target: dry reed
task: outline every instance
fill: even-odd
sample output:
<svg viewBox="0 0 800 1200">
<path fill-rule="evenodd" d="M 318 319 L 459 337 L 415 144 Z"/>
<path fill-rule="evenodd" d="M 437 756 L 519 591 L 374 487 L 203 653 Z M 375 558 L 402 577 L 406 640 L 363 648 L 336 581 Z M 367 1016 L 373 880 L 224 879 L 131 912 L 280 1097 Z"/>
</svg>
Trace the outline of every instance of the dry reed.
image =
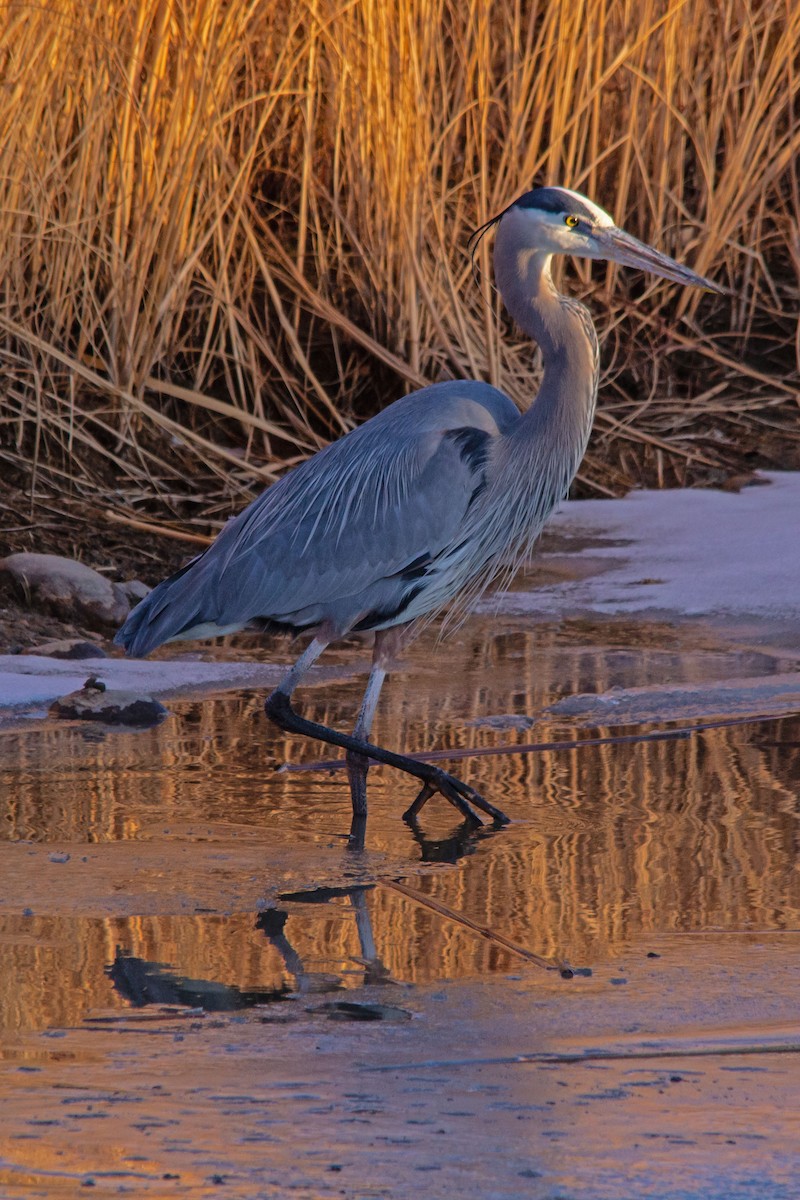
<svg viewBox="0 0 800 1200">
<path fill-rule="evenodd" d="M 460 375 L 487 377 L 525 404 L 536 390 L 537 357 L 501 317 L 483 250 L 481 290 L 471 281 L 465 249 L 469 231 L 534 181 L 561 182 L 591 194 L 631 230 L 733 287 L 734 297 L 721 301 L 580 263 L 575 291 L 589 299 L 604 341 L 601 408 L 582 478 L 602 492 L 639 480 L 688 482 L 732 469 L 750 445 L 778 458 L 797 431 L 800 184 L 797 177 L 800 8 L 789 0 L 586 0 L 579 4 L 517 0 L 291 0 L 235 5 L 216 0 L 146 0 L 90 6 L 59 0 L 45 7 L 10 1 L 0 17 L 0 354 L 0 457 L 4 473 L 29 489 L 125 514 L 174 515 L 204 533 L 248 493 L 411 386 Z M 197 518 L 186 505 L 207 492 Z"/>
</svg>

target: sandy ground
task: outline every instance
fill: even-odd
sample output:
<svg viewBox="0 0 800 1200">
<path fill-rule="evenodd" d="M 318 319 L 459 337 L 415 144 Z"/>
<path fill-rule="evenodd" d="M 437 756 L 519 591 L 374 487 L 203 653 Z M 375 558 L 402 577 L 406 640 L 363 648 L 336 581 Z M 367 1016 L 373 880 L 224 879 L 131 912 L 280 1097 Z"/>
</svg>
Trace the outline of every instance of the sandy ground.
<svg viewBox="0 0 800 1200">
<path fill-rule="evenodd" d="M 797 1195 L 800 1143 L 798 790 L 800 786 L 799 543 L 800 476 L 774 476 L 771 486 L 731 493 L 665 493 L 566 506 L 532 579 L 438 647 L 424 639 L 389 683 L 377 735 L 414 753 L 434 746 L 513 817 L 508 830 L 469 832 L 432 804 L 417 832 L 399 822 L 408 787 L 388 772 L 375 771 L 366 847 L 347 849 L 347 800 L 340 771 L 272 771 L 282 761 L 309 768 L 315 749 L 265 730 L 260 701 L 289 653 L 263 666 L 248 648 L 192 659 L 74 664 L 14 655 L 0 661 L 2 829 L 0 844 L 0 1046 L 0 1197 L 85 1195 L 387 1198 L 472 1196 L 545 1200 L 789 1200 Z M 167 696 L 174 715 L 156 730 L 116 733 L 46 718 L 48 700 L 96 673 Z M 358 646 L 337 652 L 302 701 L 321 718 L 346 727 L 357 704 L 366 657 Z M 740 722 L 680 739 L 537 751 L 532 744 L 671 731 L 717 718 Z"/>
</svg>

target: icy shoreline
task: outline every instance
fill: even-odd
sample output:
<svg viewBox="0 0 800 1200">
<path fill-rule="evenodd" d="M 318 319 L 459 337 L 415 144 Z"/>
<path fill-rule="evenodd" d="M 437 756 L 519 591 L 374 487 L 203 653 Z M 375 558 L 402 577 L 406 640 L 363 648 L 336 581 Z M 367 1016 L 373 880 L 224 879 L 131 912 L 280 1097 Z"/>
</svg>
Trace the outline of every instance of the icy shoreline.
<svg viewBox="0 0 800 1200">
<path fill-rule="evenodd" d="M 738 493 L 707 490 L 637 491 L 623 499 L 567 502 L 548 525 L 545 544 L 527 577 L 512 591 L 483 599 L 479 613 L 554 619 L 591 614 L 637 620 L 660 615 L 674 619 L 708 619 L 736 633 L 737 622 L 751 621 L 782 630 L 782 643 L 800 651 L 800 473 L 768 473 L 768 486 L 750 487 Z M 141 661 L 111 658 L 74 662 L 29 655 L 0 655 L 0 711 L 22 712 L 78 689 L 90 675 L 98 675 L 109 688 L 137 689 L 158 695 L 250 687 L 268 689 L 276 683 L 285 668 L 251 661 L 186 659 L 184 649 L 176 660 Z"/>
</svg>

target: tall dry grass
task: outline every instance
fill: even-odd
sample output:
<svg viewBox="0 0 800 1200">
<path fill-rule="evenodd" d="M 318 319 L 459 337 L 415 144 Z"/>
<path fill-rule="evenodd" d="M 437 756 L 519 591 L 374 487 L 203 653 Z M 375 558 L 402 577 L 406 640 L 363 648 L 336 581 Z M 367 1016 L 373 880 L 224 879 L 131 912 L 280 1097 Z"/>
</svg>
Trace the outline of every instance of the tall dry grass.
<svg viewBox="0 0 800 1200">
<path fill-rule="evenodd" d="M 175 511 L 204 530 L 245 493 L 412 386 L 451 376 L 485 376 L 525 404 L 536 391 L 537 356 L 502 317 L 484 248 L 481 289 L 472 282 L 465 250 L 469 231 L 535 181 L 563 183 L 590 193 L 631 230 L 735 288 L 733 299 L 722 301 L 580 263 L 570 286 L 591 303 L 604 341 L 602 407 L 582 476 L 602 491 L 644 476 L 674 483 L 735 462 L 744 445 L 797 434 L 799 248 L 799 7 L 790 0 L 589 0 L 568 4 L 558 0 L 285 0 L 237 5 L 218 0 L 137 0 L 93 6 L 62 0 L 43 6 L 10 1 L 0 15 L 0 461 L 33 489 L 93 509 Z M 206 494 L 196 519 L 181 501 Z"/>
</svg>

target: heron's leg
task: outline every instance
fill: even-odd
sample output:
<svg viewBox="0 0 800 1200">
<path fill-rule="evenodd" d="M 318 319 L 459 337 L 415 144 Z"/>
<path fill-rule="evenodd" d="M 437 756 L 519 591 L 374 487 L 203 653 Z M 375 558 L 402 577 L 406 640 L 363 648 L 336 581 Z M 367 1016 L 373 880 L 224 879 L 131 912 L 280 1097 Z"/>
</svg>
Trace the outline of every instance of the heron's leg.
<svg viewBox="0 0 800 1200">
<path fill-rule="evenodd" d="M 330 642 L 322 639 L 314 638 L 309 644 L 284 677 L 273 694 L 281 693 L 287 697 L 290 696 L 308 670 L 327 647 Z"/>
<path fill-rule="evenodd" d="M 422 788 L 426 795 L 439 792 L 468 819 L 477 824 L 482 824 L 470 804 L 484 812 L 499 824 L 508 824 L 508 817 L 468 785 L 431 764 L 378 747 L 367 741 L 341 733 L 329 727 L 302 717 L 291 707 L 290 696 L 302 677 L 327 646 L 328 641 L 315 638 L 309 645 L 275 690 L 268 697 L 265 703 L 265 711 L 270 720 L 284 730 L 301 734 L 344 749 L 356 755 L 392 766 L 418 779 L 429 788 Z"/>
<path fill-rule="evenodd" d="M 468 785 L 431 764 L 384 749 L 369 742 L 358 739 L 302 717 L 291 706 L 288 694 L 279 687 L 267 698 L 265 710 L 269 718 L 281 728 L 310 737 L 393 767 L 420 780 L 435 792 L 439 792 L 467 818 L 477 825 L 481 823 L 470 804 L 484 812 L 499 824 L 507 824 L 509 818 Z"/>
<path fill-rule="evenodd" d="M 353 737 L 361 741 L 367 740 L 370 732 L 386 672 L 377 644 L 367 685 L 353 732 Z M 363 755 L 349 750 L 346 757 L 354 817 L 367 817 L 367 792 L 366 788 L 369 759 Z"/>
</svg>

